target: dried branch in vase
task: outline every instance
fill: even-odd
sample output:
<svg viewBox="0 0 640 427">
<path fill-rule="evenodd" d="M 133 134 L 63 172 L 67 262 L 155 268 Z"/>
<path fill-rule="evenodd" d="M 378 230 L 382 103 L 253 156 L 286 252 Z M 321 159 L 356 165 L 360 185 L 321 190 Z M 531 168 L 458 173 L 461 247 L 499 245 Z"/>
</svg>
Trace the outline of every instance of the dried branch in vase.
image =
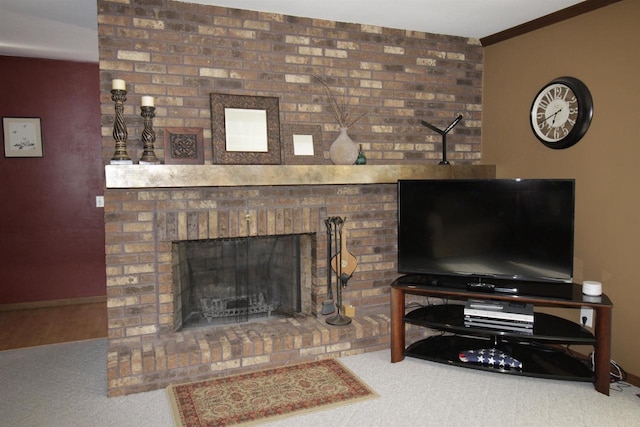
<svg viewBox="0 0 640 427">
<path fill-rule="evenodd" d="M 333 93 L 331 89 L 321 78 L 316 75 L 312 75 L 323 87 L 325 93 L 329 100 L 329 104 L 333 115 L 340 127 L 348 128 L 354 124 L 368 113 L 365 112 L 356 117 L 351 116 L 347 108 L 355 104 L 351 104 L 352 96 L 342 97 L 342 102 L 338 102 L 337 96 Z"/>
</svg>

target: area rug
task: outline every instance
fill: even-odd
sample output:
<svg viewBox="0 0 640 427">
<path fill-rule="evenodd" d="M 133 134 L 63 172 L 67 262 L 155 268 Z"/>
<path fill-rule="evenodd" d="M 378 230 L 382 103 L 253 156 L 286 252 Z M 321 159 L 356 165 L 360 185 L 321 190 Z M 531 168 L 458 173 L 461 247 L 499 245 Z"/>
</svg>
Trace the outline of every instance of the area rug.
<svg viewBox="0 0 640 427">
<path fill-rule="evenodd" d="M 195 382 L 186 384 L 172 385 L 167 388 L 176 425 L 185 427 L 254 425 L 276 419 L 369 399 L 379 396 L 336 359 L 322 360 Z"/>
</svg>

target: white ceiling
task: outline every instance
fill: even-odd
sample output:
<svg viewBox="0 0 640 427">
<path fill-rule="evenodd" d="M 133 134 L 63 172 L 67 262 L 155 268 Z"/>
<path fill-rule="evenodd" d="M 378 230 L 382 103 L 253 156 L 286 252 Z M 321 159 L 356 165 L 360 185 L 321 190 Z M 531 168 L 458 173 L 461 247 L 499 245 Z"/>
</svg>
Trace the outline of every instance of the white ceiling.
<svg viewBox="0 0 640 427">
<path fill-rule="evenodd" d="M 192 2 L 329 20 L 374 25 L 386 27 L 476 38 L 488 36 L 582 2 L 581 0 L 324 0 L 311 2 L 302 0 L 190 0 Z M 98 61 L 97 0 L 0 0 L 0 55 L 36 57 L 94 62 Z"/>
</svg>

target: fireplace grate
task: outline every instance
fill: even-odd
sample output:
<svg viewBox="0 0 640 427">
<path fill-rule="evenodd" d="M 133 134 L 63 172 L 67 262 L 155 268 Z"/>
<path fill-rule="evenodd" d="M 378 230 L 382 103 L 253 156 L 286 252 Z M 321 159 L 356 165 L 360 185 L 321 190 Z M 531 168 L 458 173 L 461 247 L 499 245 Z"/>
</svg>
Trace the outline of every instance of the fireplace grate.
<svg viewBox="0 0 640 427">
<path fill-rule="evenodd" d="M 201 298 L 202 310 L 202 314 L 209 323 L 214 319 L 218 318 L 256 314 L 262 313 L 266 313 L 269 318 L 273 309 L 272 305 L 266 303 L 264 293 L 260 293 L 248 296 L 244 296 L 235 298 L 219 299 L 207 297 Z"/>
</svg>

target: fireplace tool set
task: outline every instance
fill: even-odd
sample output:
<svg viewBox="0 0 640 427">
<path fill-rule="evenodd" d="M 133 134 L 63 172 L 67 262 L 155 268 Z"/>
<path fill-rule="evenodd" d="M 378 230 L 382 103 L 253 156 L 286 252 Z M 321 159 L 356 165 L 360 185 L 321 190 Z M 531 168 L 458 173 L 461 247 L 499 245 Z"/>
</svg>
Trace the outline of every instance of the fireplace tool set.
<svg viewBox="0 0 640 427">
<path fill-rule="evenodd" d="M 337 313 L 333 316 L 327 318 L 326 322 L 331 325 L 340 326 L 350 324 L 352 319 L 344 314 L 344 309 L 342 301 L 342 289 L 346 287 L 348 282 L 357 266 L 357 259 L 346 249 L 346 237 L 343 233 L 343 228 L 347 218 L 335 217 L 330 217 L 325 220 L 327 239 L 327 300 L 323 302 L 321 313 L 324 315 L 334 313 L 337 308 Z M 333 273 L 335 273 L 336 279 L 336 285 L 337 305 L 333 300 L 332 281 Z M 333 247 L 337 251 L 334 255 L 333 251 Z"/>
</svg>

